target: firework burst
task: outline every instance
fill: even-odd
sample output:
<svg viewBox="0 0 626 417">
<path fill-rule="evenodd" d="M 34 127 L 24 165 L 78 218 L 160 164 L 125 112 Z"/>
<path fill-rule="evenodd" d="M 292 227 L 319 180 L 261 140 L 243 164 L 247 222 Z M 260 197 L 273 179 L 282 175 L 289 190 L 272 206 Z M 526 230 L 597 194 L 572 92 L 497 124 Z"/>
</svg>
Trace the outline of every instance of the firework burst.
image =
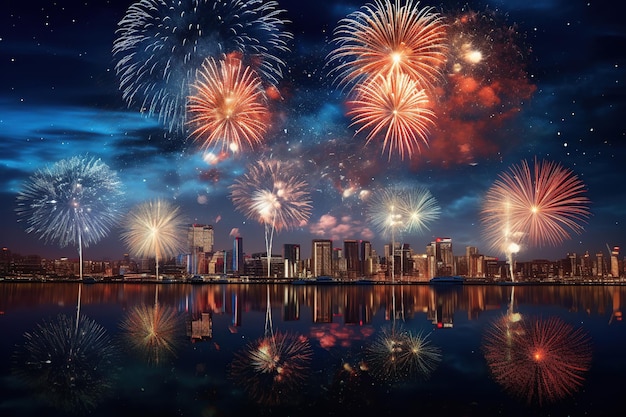
<svg viewBox="0 0 626 417">
<path fill-rule="evenodd" d="M 583 383 L 585 374 L 590 367 L 592 358 L 589 338 L 581 329 L 577 329 L 558 318 L 532 320 L 526 319 L 514 324 L 512 329 L 506 317 L 494 324 L 485 337 L 483 347 L 489 368 L 494 379 L 510 393 L 531 403 L 541 404 L 545 402 L 553 402 L 572 396 Z"/>
<path fill-rule="evenodd" d="M 482 219 L 485 226 L 485 234 L 493 248 L 509 253 L 511 244 L 518 245 L 523 242 L 528 242 L 533 245 L 542 246 L 547 244 L 555 246 L 570 236 L 569 231 L 580 233 L 583 229 L 580 223 L 589 216 L 588 200 L 584 195 L 586 190 L 583 182 L 569 170 L 554 162 L 535 160 L 533 170 L 525 160 L 519 165 L 512 166 L 509 172 L 502 173 L 486 194 L 482 212 Z"/>
<path fill-rule="evenodd" d="M 381 154 L 388 150 L 389 160 L 395 151 L 400 155 L 401 159 L 412 157 L 414 153 L 419 153 L 422 145 L 428 145 L 428 136 L 429 130 L 434 124 L 434 112 L 428 108 L 429 101 L 423 90 L 419 88 L 419 84 L 404 73 L 391 77 L 377 76 L 357 86 L 355 92 L 356 98 L 348 103 L 351 109 L 347 115 L 352 117 L 352 125 L 359 125 L 356 135 L 365 130 L 369 131 L 366 140 L 366 145 L 376 138 L 382 137 L 383 144 Z"/>
<path fill-rule="evenodd" d="M 312 357 L 312 350 L 308 339 L 301 335 L 296 335 L 279 332 L 273 335 L 269 335 L 252 342 L 242 351 L 235 353 L 230 372 L 231 378 L 243 387 L 253 400 L 261 404 L 274 405 L 287 401 L 299 392 L 306 381 Z"/>
<path fill-rule="evenodd" d="M 338 75 L 339 83 L 345 85 L 381 75 L 387 77 L 402 73 L 407 75 L 421 87 L 429 91 L 440 77 L 445 66 L 447 51 L 446 27 L 441 16 L 430 7 L 419 9 L 419 2 L 408 0 L 402 6 L 400 0 L 375 0 L 340 21 L 334 33 L 334 42 L 337 46 L 329 55 L 329 64 L 336 64 L 332 72 Z"/>
<path fill-rule="evenodd" d="M 186 118 L 185 114 L 189 87 L 196 77 L 196 72 L 207 57 L 219 57 L 225 54 L 236 53 L 242 56 L 246 65 L 252 66 L 267 82 L 273 85 L 281 78 L 285 63 L 277 54 L 288 51 L 287 43 L 293 36 L 284 30 L 286 21 L 281 18 L 282 10 L 278 9 L 276 1 L 248 0 L 180 0 L 140 0 L 130 6 L 118 25 L 117 36 L 113 45 L 113 56 L 117 60 L 115 68 L 124 100 L 131 106 L 139 104 L 141 111 L 151 115 L 157 115 L 170 131 L 182 131 Z"/>
<path fill-rule="evenodd" d="M 428 189 L 424 187 L 394 187 L 382 189 L 373 194 L 368 204 L 367 215 L 375 228 L 385 235 L 394 238 L 398 232 L 420 232 L 428 228 L 429 223 L 439 218 L 440 208 L 437 202 Z"/>
<path fill-rule="evenodd" d="M 278 232 L 284 229 L 290 229 L 305 224 L 309 217 L 312 209 L 308 185 L 304 180 L 293 174 L 293 167 L 277 160 L 261 161 L 251 166 L 248 173 L 237 179 L 231 187 L 231 198 L 236 209 L 244 214 L 247 218 L 256 220 L 264 225 L 266 246 L 268 261 L 268 274 L 270 273 L 269 262 L 271 251 L 274 231 Z"/>
<path fill-rule="evenodd" d="M 53 406 L 64 411 L 79 412 L 93 411 L 113 388 L 113 367 L 116 357 L 116 349 L 104 328 L 92 320 L 83 316 L 76 319 L 60 314 L 56 320 L 47 320 L 40 324 L 32 331 L 24 334 L 25 342 L 15 353 L 13 357 L 14 373 Z"/>
<path fill-rule="evenodd" d="M 379 378 L 393 383 L 418 377 L 427 379 L 441 360 L 441 354 L 439 349 L 431 344 L 427 337 L 420 333 L 415 335 L 394 325 L 390 330 L 385 328 L 367 349 L 366 354 L 366 359 L 374 375 Z"/>
<path fill-rule="evenodd" d="M 125 220 L 125 228 L 122 237 L 133 254 L 140 257 L 147 257 L 156 256 L 156 277 L 159 278 L 158 269 L 159 260 L 168 257 L 174 256 L 184 251 L 185 245 L 183 239 L 185 223 L 179 208 L 164 200 L 157 199 L 140 204 L 130 211 Z"/>
<path fill-rule="evenodd" d="M 131 347 L 136 351 L 140 353 L 147 359 L 148 363 L 156 365 L 163 363 L 166 359 L 175 355 L 181 323 L 180 315 L 174 309 L 155 303 L 154 306 L 142 305 L 135 306 L 120 326 L 125 333 L 125 337 Z"/>
<path fill-rule="evenodd" d="M 260 79 L 249 67 L 243 67 L 241 60 L 231 57 L 219 61 L 209 58 L 203 63 L 202 70 L 198 72 L 198 79 L 193 85 L 188 107 L 189 124 L 192 128 L 190 135 L 197 141 L 202 143 L 202 147 L 206 150 L 221 142 L 221 151 L 227 148 L 234 152 L 241 150 L 246 146 L 251 148 L 261 143 L 269 121 L 269 114 Z"/>
<path fill-rule="evenodd" d="M 116 173 L 99 159 L 82 156 L 77 156 L 61 160 L 52 165 L 39 170 L 30 177 L 17 197 L 17 207 L 18 221 L 25 220 L 27 225 L 26 232 L 36 234 L 47 243 L 55 240 L 62 247 L 70 245 L 77 245 L 80 259 L 80 275 L 82 279 L 82 248 L 101 240 L 117 222 L 120 217 L 123 194 L 120 189 L 120 182 Z"/>
</svg>

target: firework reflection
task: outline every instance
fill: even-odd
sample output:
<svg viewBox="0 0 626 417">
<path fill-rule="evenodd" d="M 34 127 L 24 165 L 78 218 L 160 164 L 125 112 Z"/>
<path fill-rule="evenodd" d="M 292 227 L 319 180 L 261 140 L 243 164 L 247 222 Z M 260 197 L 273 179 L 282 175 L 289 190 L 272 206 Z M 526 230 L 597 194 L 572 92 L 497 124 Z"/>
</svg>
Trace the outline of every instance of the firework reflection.
<svg viewBox="0 0 626 417">
<path fill-rule="evenodd" d="M 304 336 L 278 332 L 261 338 L 251 343 L 242 351 L 236 353 L 232 363 L 230 375 L 232 379 L 242 386 L 253 400 L 263 405 L 279 405 L 290 401 L 301 389 L 307 378 L 312 357 L 312 350 L 308 339 Z"/>
<path fill-rule="evenodd" d="M 94 321 L 84 316 L 76 319 L 61 314 L 54 320 L 47 320 L 38 325 L 33 331 L 24 334 L 26 341 L 13 355 L 14 373 L 47 402 L 54 407 L 67 412 L 87 412 L 95 409 L 112 390 L 114 376 L 113 367 L 116 356 L 116 349 L 104 328 Z"/>
<path fill-rule="evenodd" d="M 589 338 L 581 328 L 577 329 L 556 317 L 531 320 L 526 318 L 522 321 L 512 323 L 507 316 L 494 323 L 485 336 L 483 346 L 486 360 L 493 378 L 509 393 L 532 404 L 542 404 L 546 402 L 555 402 L 571 396 L 581 387 L 591 363 L 592 356 Z"/>
<path fill-rule="evenodd" d="M 440 349 L 432 345 L 428 339 L 428 335 L 423 335 L 421 332 L 415 335 L 408 331 L 403 330 L 401 326 L 395 324 L 389 329 L 385 328 L 367 349 L 366 354 L 366 360 L 372 373 L 379 379 L 393 383 L 416 378 L 427 379 L 437 366 L 441 359 Z"/>
<path fill-rule="evenodd" d="M 146 305 L 140 305 L 134 306 L 120 326 L 125 333 L 125 339 L 132 348 L 143 356 L 149 364 L 159 365 L 175 355 L 178 344 L 182 322 L 181 317 L 175 309 L 156 303 L 152 306 Z"/>
</svg>

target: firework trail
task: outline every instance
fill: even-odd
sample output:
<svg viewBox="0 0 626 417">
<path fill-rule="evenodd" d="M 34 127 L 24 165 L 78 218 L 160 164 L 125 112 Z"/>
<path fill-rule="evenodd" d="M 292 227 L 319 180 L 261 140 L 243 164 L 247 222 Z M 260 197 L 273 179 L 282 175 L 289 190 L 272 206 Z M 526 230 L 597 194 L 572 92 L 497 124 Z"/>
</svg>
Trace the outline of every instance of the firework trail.
<svg viewBox="0 0 626 417">
<path fill-rule="evenodd" d="M 125 225 L 122 237 L 133 254 L 139 257 L 147 257 L 156 256 L 156 279 L 159 280 L 159 260 L 185 252 L 184 231 L 185 223 L 179 208 L 164 200 L 157 199 L 140 204 L 130 211 L 125 220 Z"/>
<path fill-rule="evenodd" d="M 513 249 L 518 250 L 521 245 L 527 243 L 538 246 L 551 245 L 555 246 L 570 236 L 568 230 L 579 234 L 583 229 L 580 223 L 590 215 L 588 206 L 589 201 L 583 194 L 587 191 L 582 181 L 569 170 L 554 162 L 547 161 L 539 162 L 535 160 L 533 168 L 525 161 L 518 165 L 513 165 L 508 172 L 502 173 L 486 194 L 482 211 L 482 220 L 485 227 L 485 235 L 492 247 L 505 253 L 511 253 Z"/>
<path fill-rule="evenodd" d="M 24 334 L 25 342 L 14 354 L 13 359 L 14 373 L 49 403 L 53 406 L 67 412 L 92 412 L 113 388 L 113 368 L 117 351 L 105 329 L 94 321 L 83 316 L 76 320 L 64 315 L 59 315 L 56 320 L 47 320 L 38 325 L 33 331 Z"/>
<path fill-rule="evenodd" d="M 281 78 L 285 64 L 278 55 L 289 50 L 287 44 L 293 35 L 283 29 L 287 22 L 281 18 L 282 12 L 275 1 L 250 0 L 140 0 L 129 7 L 125 15 L 118 24 L 117 37 L 114 42 L 112 51 L 116 62 L 115 68 L 123 98 L 129 106 L 138 106 L 150 116 L 157 115 L 170 132 L 183 131 L 189 87 L 196 78 L 196 73 L 206 58 L 234 53 L 240 55 L 247 66 L 251 66 L 269 85 L 276 85 Z"/>
<path fill-rule="evenodd" d="M 212 149 L 216 144 L 221 143 L 221 152 L 228 148 L 233 152 L 239 151 L 246 147 L 252 148 L 261 143 L 269 121 L 269 113 L 261 82 L 255 72 L 248 67 L 244 67 L 240 59 L 226 57 L 219 62 L 209 57 L 204 63 L 198 74 L 198 78 L 193 85 L 187 111 L 189 119 L 188 124 L 191 128 L 190 136 L 196 141 L 201 143 L 204 150 Z"/>
<path fill-rule="evenodd" d="M 293 167 L 277 160 L 260 161 L 250 167 L 248 172 L 234 182 L 231 188 L 231 198 L 236 209 L 241 212 L 249 219 L 255 220 L 264 225 L 266 249 L 268 260 L 268 278 L 270 274 L 270 259 L 274 232 L 301 226 L 306 223 L 311 213 L 311 201 L 307 182 L 293 174 Z"/>
<path fill-rule="evenodd" d="M 82 248 L 97 242 L 108 234 L 110 228 L 114 226 L 120 217 L 123 193 L 120 189 L 121 184 L 116 173 L 99 159 L 82 156 L 75 156 L 55 163 L 36 171 L 25 183 L 17 198 L 17 213 L 20 221 L 25 219 L 27 233 L 35 233 L 47 243 L 55 241 L 62 247 L 69 245 L 77 245 L 80 257 L 80 275 L 82 279 Z"/>
<path fill-rule="evenodd" d="M 419 8 L 419 2 L 408 0 L 402 6 L 400 0 L 375 0 L 340 21 L 334 32 L 333 43 L 337 46 L 328 56 L 328 63 L 335 66 L 330 72 L 337 75 L 340 85 L 345 85 L 362 82 L 380 75 L 384 77 L 406 74 L 422 88 L 430 92 L 442 77 L 447 54 L 446 26 L 442 17 L 431 7 Z"/>
<path fill-rule="evenodd" d="M 359 126 L 355 134 L 357 135 L 365 130 L 369 131 L 366 138 L 366 145 L 375 139 L 382 136 L 382 154 L 388 149 L 389 161 L 395 151 L 404 159 L 406 155 L 410 159 L 413 155 L 420 152 L 422 144 L 427 146 L 429 129 L 434 126 L 434 112 L 428 108 L 429 101 L 426 95 L 417 82 L 405 74 L 399 74 L 391 77 L 379 75 L 358 85 L 355 90 L 355 99 L 348 102 L 350 109 L 347 116 L 352 117 L 352 125 Z"/>
<path fill-rule="evenodd" d="M 483 345 L 486 360 L 493 378 L 508 392 L 517 397 L 524 399 L 529 403 L 541 405 L 545 402 L 555 402 L 571 396 L 582 386 L 585 374 L 589 369 L 592 357 L 589 338 L 581 329 L 577 329 L 558 318 L 553 317 L 548 319 L 524 320 L 515 324 L 513 332 L 507 322 L 506 318 L 496 321 L 486 334 Z"/>
<path fill-rule="evenodd" d="M 312 350 L 308 339 L 304 336 L 277 332 L 258 339 L 251 343 L 243 350 L 235 353 L 230 372 L 230 378 L 241 385 L 254 401 L 266 405 L 275 405 L 287 402 L 300 392 L 309 373 L 310 364 L 312 357 Z"/>
<path fill-rule="evenodd" d="M 419 334 L 415 335 L 395 325 L 390 329 L 384 329 L 366 350 L 366 361 L 374 375 L 379 378 L 393 383 L 414 378 L 420 378 L 427 379 L 441 360 L 441 354 L 439 348 L 435 347 L 427 339 L 428 335 Z"/>
</svg>

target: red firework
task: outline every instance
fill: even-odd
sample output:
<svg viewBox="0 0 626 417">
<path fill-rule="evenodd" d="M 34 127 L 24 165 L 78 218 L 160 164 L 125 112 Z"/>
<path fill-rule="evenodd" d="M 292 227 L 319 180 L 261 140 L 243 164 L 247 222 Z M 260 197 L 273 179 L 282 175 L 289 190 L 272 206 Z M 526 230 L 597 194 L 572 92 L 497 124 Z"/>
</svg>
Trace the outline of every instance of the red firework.
<svg viewBox="0 0 626 417">
<path fill-rule="evenodd" d="M 508 172 L 502 173 L 486 194 L 482 212 L 485 234 L 494 248 L 501 249 L 511 243 L 519 244 L 527 241 L 534 245 L 541 246 L 548 244 L 555 246 L 570 236 L 569 231 L 580 233 L 584 228 L 579 224 L 590 215 L 588 198 L 584 196 L 586 189 L 583 182 L 569 170 L 554 162 L 547 161 L 539 162 L 535 160 L 533 170 L 525 160 L 519 165 L 512 166 Z"/>
<path fill-rule="evenodd" d="M 429 129 L 434 125 L 434 113 L 428 108 L 429 100 L 424 92 L 415 81 L 405 74 L 398 74 L 391 77 L 378 76 L 356 87 L 356 99 L 348 103 L 352 107 L 348 114 L 353 120 L 352 125 L 359 125 L 356 135 L 365 130 L 369 130 L 366 141 L 366 146 L 371 140 L 382 139 L 382 153 L 388 150 L 390 160 L 393 153 L 397 152 L 403 160 L 406 155 L 410 158 L 416 153 L 420 152 L 422 144 L 427 146 Z"/>
<path fill-rule="evenodd" d="M 402 7 L 400 0 L 376 0 L 341 20 L 335 31 L 335 42 L 338 46 L 329 54 L 329 62 L 338 64 L 334 70 L 338 75 L 340 84 L 348 84 L 381 75 L 386 76 L 401 73 L 409 75 L 422 88 L 430 89 L 435 81 L 441 77 L 445 65 L 447 51 L 446 26 L 443 22 L 443 18 L 430 7 L 418 9 L 419 2 L 408 1 Z"/>
<path fill-rule="evenodd" d="M 493 326 L 485 338 L 484 348 L 486 360 L 493 377 L 508 392 L 531 403 L 555 402 L 573 395 L 584 382 L 585 374 L 590 368 L 592 356 L 590 342 L 585 332 L 570 325 L 558 318 L 531 320 L 526 319 L 517 323 L 510 323 L 505 316 Z"/>
<path fill-rule="evenodd" d="M 188 124 L 191 128 L 190 136 L 196 141 L 201 143 L 202 148 L 206 150 L 220 144 L 222 150 L 227 149 L 236 152 L 246 147 L 252 148 L 261 143 L 268 126 L 269 114 L 266 98 L 260 77 L 249 67 L 244 67 L 239 59 L 235 57 L 226 57 L 219 61 L 209 58 L 203 63 L 202 68 L 197 74 L 197 80 L 191 87 L 192 92 L 188 102 Z"/>
</svg>

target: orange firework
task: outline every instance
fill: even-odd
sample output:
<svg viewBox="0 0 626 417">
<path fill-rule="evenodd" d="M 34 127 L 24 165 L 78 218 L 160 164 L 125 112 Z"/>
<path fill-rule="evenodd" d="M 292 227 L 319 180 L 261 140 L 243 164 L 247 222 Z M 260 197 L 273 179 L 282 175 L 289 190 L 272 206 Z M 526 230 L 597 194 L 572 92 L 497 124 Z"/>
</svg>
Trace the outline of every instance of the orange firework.
<svg viewBox="0 0 626 417">
<path fill-rule="evenodd" d="M 393 152 L 398 152 L 403 160 L 406 154 L 410 159 L 413 154 L 420 151 L 420 144 L 428 145 L 428 129 L 434 125 L 434 112 L 427 107 L 429 102 L 428 97 L 415 81 L 405 74 L 399 74 L 391 77 L 378 76 L 369 81 L 359 85 L 356 90 L 356 99 L 349 102 L 352 108 L 347 114 L 352 117 L 353 125 L 360 125 L 357 134 L 364 130 L 369 130 L 366 144 L 378 137 L 383 137 L 382 153 L 388 148 L 389 160 Z"/>
<path fill-rule="evenodd" d="M 244 67 L 239 59 L 232 57 L 227 57 L 219 61 L 209 58 L 204 62 L 202 68 L 197 74 L 197 80 L 192 86 L 192 93 L 189 99 L 188 109 L 189 117 L 188 125 L 192 127 L 190 136 L 202 143 L 202 148 L 207 149 L 221 143 L 221 150 L 228 149 L 236 153 L 246 145 L 251 148 L 261 143 L 268 125 L 269 113 L 261 80 L 256 73 L 249 67 Z"/>
<path fill-rule="evenodd" d="M 534 245 L 541 246 L 548 244 L 555 246 L 570 236 L 568 231 L 580 233 L 584 228 L 579 224 L 589 216 L 588 200 L 584 195 L 586 189 L 582 181 L 569 170 L 554 162 L 547 161 L 539 162 L 536 159 L 532 171 L 527 161 L 511 167 L 509 172 L 500 174 L 499 178 L 487 192 L 482 212 L 486 236 L 494 248 L 503 249 L 512 243 L 517 244 L 527 241 Z"/>
<path fill-rule="evenodd" d="M 554 402 L 571 396 L 581 386 L 590 367 L 592 358 L 590 341 L 585 332 L 570 325 L 555 317 L 547 319 L 527 320 L 513 324 L 509 323 L 506 317 L 497 321 L 487 334 L 483 346 L 487 363 L 494 379 L 512 394 L 531 403 Z"/>
<path fill-rule="evenodd" d="M 401 5 L 399 0 L 376 0 L 341 20 L 335 31 L 334 42 L 338 45 L 329 55 L 329 63 L 339 62 L 333 71 L 338 73 L 340 84 L 347 84 L 380 75 L 387 76 L 399 73 L 405 73 L 415 80 L 421 88 L 430 89 L 441 76 L 446 62 L 447 50 L 446 27 L 441 16 L 430 7 L 418 9 L 419 2 L 408 0 L 405 5 Z"/>
</svg>

